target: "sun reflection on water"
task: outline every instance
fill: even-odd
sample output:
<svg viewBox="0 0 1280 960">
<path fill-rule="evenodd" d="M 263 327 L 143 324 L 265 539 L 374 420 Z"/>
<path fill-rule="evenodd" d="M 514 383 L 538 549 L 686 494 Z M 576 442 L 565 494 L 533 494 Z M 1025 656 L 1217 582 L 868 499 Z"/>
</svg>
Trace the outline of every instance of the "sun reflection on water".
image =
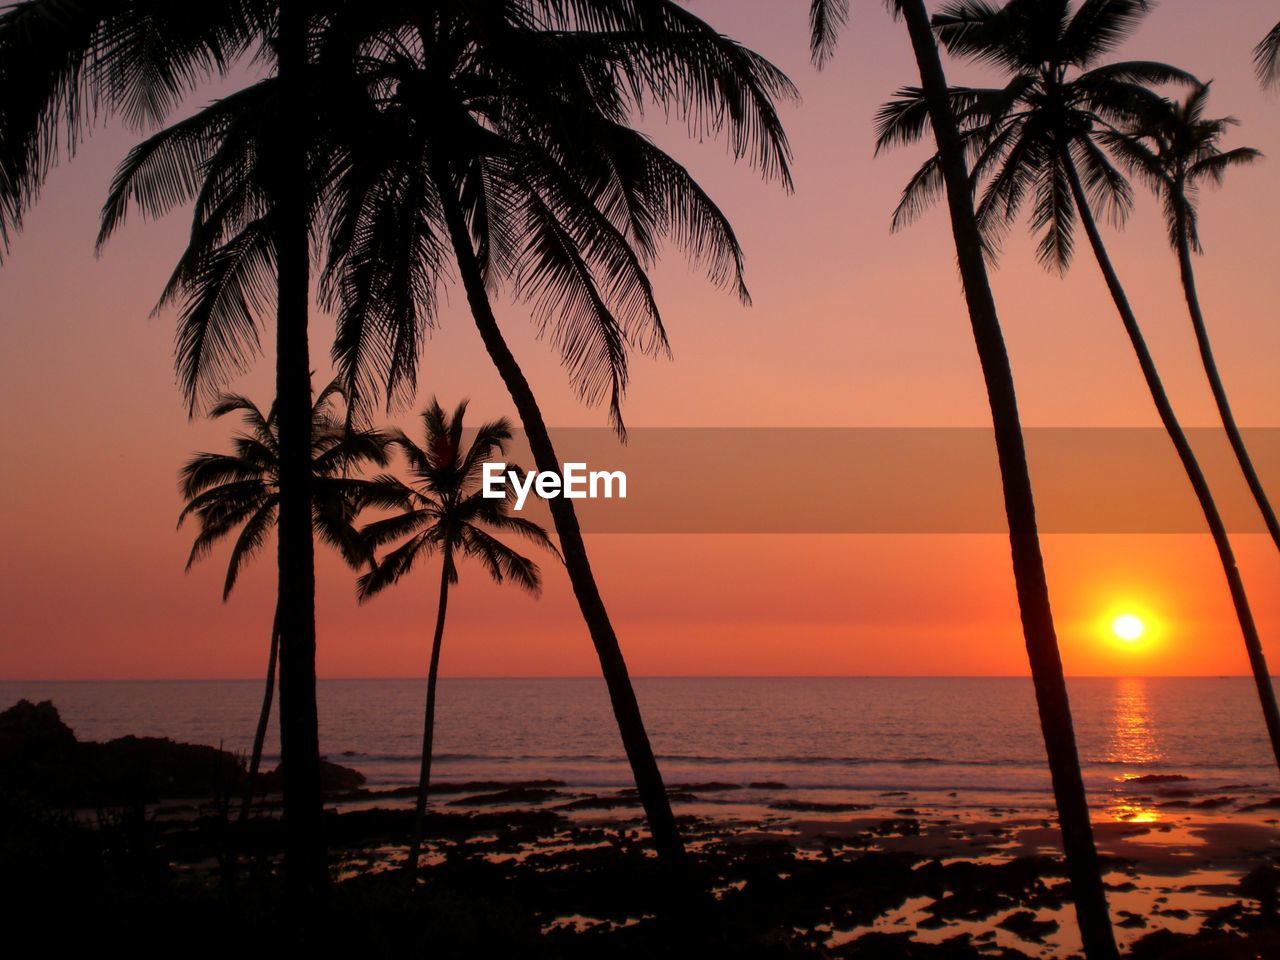
<svg viewBox="0 0 1280 960">
<path fill-rule="evenodd" d="M 1112 727 L 1107 749 L 1107 760 L 1112 763 L 1135 764 L 1146 764 L 1160 760 L 1162 756 L 1153 728 L 1145 680 L 1141 678 L 1126 678 L 1117 681 L 1117 686 Z"/>
<path fill-rule="evenodd" d="M 1150 764 L 1163 758 L 1156 736 L 1148 700 L 1146 680 L 1140 678 L 1125 678 L 1117 681 L 1113 719 L 1105 757 L 1111 763 L 1129 765 Z M 1131 796 L 1115 798 L 1107 813 L 1114 819 L 1128 823 L 1141 824 L 1158 823 L 1161 819 L 1159 811 Z"/>
<path fill-rule="evenodd" d="M 1162 821 L 1158 810 L 1134 801 L 1121 799 L 1111 804 L 1107 811 L 1108 816 L 1118 821 L 1134 824 L 1153 824 Z"/>
</svg>

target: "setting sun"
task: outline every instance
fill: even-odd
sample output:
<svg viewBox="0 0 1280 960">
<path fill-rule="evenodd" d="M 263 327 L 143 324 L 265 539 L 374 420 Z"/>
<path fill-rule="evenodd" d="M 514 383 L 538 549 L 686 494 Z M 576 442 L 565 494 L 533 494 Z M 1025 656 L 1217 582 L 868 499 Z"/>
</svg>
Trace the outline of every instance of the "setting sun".
<svg viewBox="0 0 1280 960">
<path fill-rule="evenodd" d="M 1135 642 L 1143 637 L 1146 632 L 1146 625 L 1138 616 L 1131 614 L 1125 614 L 1115 618 L 1112 623 L 1111 628 L 1114 635 L 1119 639 L 1126 642 Z"/>
</svg>

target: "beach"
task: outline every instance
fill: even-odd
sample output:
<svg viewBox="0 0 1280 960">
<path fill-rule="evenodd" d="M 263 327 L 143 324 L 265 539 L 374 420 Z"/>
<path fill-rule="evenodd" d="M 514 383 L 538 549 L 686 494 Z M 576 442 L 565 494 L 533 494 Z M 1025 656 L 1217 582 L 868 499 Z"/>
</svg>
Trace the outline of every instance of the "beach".
<svg viewBox="0 0 1280 960">
<path fill-rule="evenodd" d="M 1080 949 L 1047 779 L 1036 763 L 1028 682 L 1016 679 L 641 680 L 671 798 L 696 869 L 722 918 L 750 929 L 742 943 L 777 937 L 816 956 L 876 956 L 870 949 L 965 949 L 993 956 L 1068 957 Z M 659 910 L 645 880 L 655 869 L 641 806 L 615 748 L 593 753 L 616 734 L 591 718 L 601 692 L 592 680 L 455 681 L 442 684 L 444 737 L 433 783 L 420 882 L 439 892 L 463 884 L 516 896 L 541 937 L 630 937 Z M 1234 935 L 1270 925 L 1264 891 L 1280 882 L 1280 790 L 1256 732 L 1245 679 L 1095 679 L 1074 682 L 1097 841 L 1120 943 L 1139 950 L 1166 935 Z M 360 772 L 364 783 L 331 790 L 327 802 L 333 874 L 346 884 L 390 883 L 403 859 L 417 767 L 389 746 L 400 739 L 399 699 L 409 704 L 421 681 L 322 681 L 322 701 L 338 719 L 330 761 Z M 16 687 L 63 696 L 67 721 L 92 708 L 95 740 L 124 735 L 115 727 L 149 716 L 151 735 L 173 735 L 183 721 L 159 707 L 170 700 L 186 703 L 207 731 L 229 722 L 210 746 L 239 749 L 237 698 L 253 684 L 4 685 L 6 699 Z M 193 797 L 149 802 L 145 816 L 181 876 L 208 877 L 220 868 L 207 834 L 219 814 L 216 802 Z M 1211 704 L 1230 735 L 1210 755 L 1199 741 L 1183 740 Z M 825 738 L 795 739 L 793 725 L 810 723 L 814 710 L 826 714 L 823 730 L 846 731 L 847 754 L 833 755 Z M 273 863 L 278 835 L 260 826 L 245 862 Z M 257 800 L 255 824 L 277 823 L 279 796 L 268 792 Z M 885 735 L 894 710 L 912 710 L 921 723 Z M 687 731 L 680 751 L 665 752 L 661 741 L 668 724 Z M 387 719 L 360 727 L 354 718 L 379 714 Z M 880 754 L 857 755 L 874 738 Z M 572 744 L 553 731 L 573 730 Z"/>
<path fill-rule="evenodd" d="M 868 885 L 878 893 L 877 913 L 859 898 L 832 897 L 814 908 L 802 939 L 824 948 L 839 948 L 869 933 L 906 934 L 919 943 L 940 944 L 958 937 L 1039 957 L 1066 957 L 1080 950 L 1070 904 L 1063 899 L 1064 874 L 1057 830 L 1042 795 L 1002 794 L 999 805 L 982 808 L 954 793 L 789 791 L 778 784 L 711 783 L 671 784 L 672 799 L 695 854 L 720 876 L 717 897 L 734 897 L 759 880 L 751 871 L 771 859 L 780 893 L 807 881 L 794 873 L 811 870 L 809 882 L 874 857 L 877 868 Z M 1192 781 L 1173 778 L 1118 784 L 1094 824 L 1121 943 L 1129 947 L 1158 930 L 1184 934 L 1235 929 L 1258 908 L 1241 902 L 1240 881 L 1280 855 L 1280 800 L 1248 787 L 1207 792 Z M 482 831 L 462 842 L 471 855 L 495 864 L 561 858 L 567 865 L 586 850 L 632 845 L 646 832 L 634 792 L 581 793 L 553 780 L 529 783 L 443 784 L 438 792 L 437 810 L 542 826 L 531 836 L 510 844 L 501 831 Z M 396 863 L 398 850 L 384 847 L 377 855 L 361 849 L 339 867 L 350 877 Z M 638 917 L 581 916 L 552 918 L 546 926 L 604 927 L 636 921 Z M 379 810 L 395 806 L 393 798 L 375 795 L 336 805 L 338 810 Z M 457 840 L 437 838 L 430 846 L 430 862 L 438 867 L 455 855 Z"/>
</svg>

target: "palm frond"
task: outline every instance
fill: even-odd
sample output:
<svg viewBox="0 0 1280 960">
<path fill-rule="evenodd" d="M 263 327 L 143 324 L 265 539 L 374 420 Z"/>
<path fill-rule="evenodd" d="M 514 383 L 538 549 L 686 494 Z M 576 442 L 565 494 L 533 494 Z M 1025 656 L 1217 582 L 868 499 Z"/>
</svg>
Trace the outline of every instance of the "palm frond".
<svg viewBox="0 0 1280 960">
<path fill-rule="evenodd" d="M 1093 209 L 1115 227 L 1123 226 L 1133 205 L 1133 190 L 1127 179 L 1093 138 L 1081 138 L 1073 146 L 1073 162 L 1080 172 Z"/>
<path fill-rule="evenodd" d="M 996 66 L 1015 67 L 1021 65 L 1027 43 L 1026 32 L 1016 2 L 1000 7 L 986 0 L 954 0 L 943 5 L 931 20 L 940 43 L 954 56 L 970 59 Z"/>
<path fill-rule="evenodd" d="M 997 243 L 1004 230 L 1017 219 L 1027 192 L 1035 188 L 1037 180 L 1049 166 L 1046 162 L 1049 151 L 1043 141 L 1041 126 L 1032 117 L 1006 128 L 1006 135 L 992 141 L 975 166 L 975 170 L 994 170 L 982 190 L 976 210 L 979 227 L 992 244 Z"/>
<path fill-rule="evenodd" d="M 467 502 L 475 505 L 476 509 L 469 522 L 473 526 L 483 525 L 496 531 L 516 534 L 553 555 L 558 560 L 562 559 L 560 553 L 545 529 L 539 524 L 526 518 L 510 514 L 506 500 L 487 499 L 474 494 Z"/>
<path fill-rule="evenodd" d="M 103 210 L 96 244 L 99 249 L 125 221 L 130 204 L 137 205 L 148 219 L 162 217 L 176 207 L 189 203 L 205 189 L 206 175 L 212 159 L 221 147 L 228 127 L 245 111 L 258 108 L 272 88 L 272 81 L 264 81 L 219 101 L 188 118 L 166 127 L 131 149 L 114 174 Z"/>
<path fill-rule="evenodd" d="M 548 335 L 557 348 L 581 399 L 590 406 L 608 400 L 610 418 L 619 434 L 625 434 L 620 405 L 628 380 L 627 344 L 623 329 L 601 293 L 591 269 L 566 228 L 538 197 L 531 195 L 529 205 L 528 267 L 520 279 L 521 290 L 533 301 L 535 319 L 541 335 Z"/>
<path fill-rule="evenodd" d="M 359 418 L 379 397 L 386 396 L 388 410 L 406 402 L 416 390 L 417 363 L 424 337 L 436 318 L 436 282 L 445 269 L 445 246 L 438 230 L 437 200 L 410 155 L 387 171 L 361 169 L 375 165 L 369 157 L 350 165 L 336 194 L 343 199 L 329 229 L 329 259 L 321 283 L 328 304 L 339 309 L 332 357 L 346 388 L 352 412 Z"/>
<path fill-rule="evenodd" d="M 1199 159 L 1188 168 L 1188 181 L 1197 184 L 1208 179 L 1214 186 L 1221 186 L 1228 170 L 1253 164 L 1263 158 L 1263 152 L 1254 148 L 1242 147 L 1229 150 Z"/>
<path fill-rule="evenodd" d="M 1083 73 L 1074 81 L 1082 87 L 1105 84 L 1128 84 L 1148 87 L 1166 85 L 1197 87 L 1204 86 L 1193 74 L 1176 66 L 1156 61 L 1122 61 L 1096 66 Z"/>
<path fill-rule="evenodd" d="M 694 263 L 702 265 L 712 283 L 729 287 L 745 305 L 751 302 L 745 281 L 743 251 L 729 219 L 685 167 L 664 152 L 649 144 L 637 144 L 644 165 L 645 185 L 653 199 L 653 206 L 662 234 L 686 254 Z"/>
<path fill-rule="evenodd" d="M 931 130 L 927 103 L 922 89 L 914 86 L 898 88 L 891 100 L 885 103 L 878 109 L 875 120 L 877 155 L 892 148 L 912 145 L 922 140 Z M 1004 103 L 1008 98 L 1004 90 L 963 87 L 949 87 L 948 92 L 952 110 L 962 129 L 972 132 L 977 125 L 990 125 L 1002 109 Z"/>
<path fill-rule="evenodd" d="M 512 429 L 510 421 L 504 418 L 483 423 L 477 430 L 459 466 L 460 482 L 464 485 L 476 482 L 480 479 L 484 463 L 505 452 L 507 442 L 511 441 Z"/>
<path fill-rule="evenodd" d="M 891 229 L 895 232 L 902 230 L 913 223 L 928 209 L 945 196 L 945 181 L 939 156 L 935 154 L 925 161 L 910 178 L 892 215 Z"/>
<path fill-rule="evenodd" d="M 536 563 L 496 539 L 477 526 L 468 525 L 462 528 L 459 540 L 459 547 L 465 555 L 480 560 L 496 583 L 510 582 L 536 596 L 541 592 L 541 575 Z"/>
<path fill-rule="evenodd" d="M 1044 233 L 1037 250 L 1038 259 L 1044 265 L 1065 274 L 1074 253 L 1074 234 L 1076 209 L 1066 169 L 1062 163 L 1053 163 L 1047 167 L 1047 175 L 1037 180 L 1035 200 L 1031 221 L 1032 231 Z"/>
<path fill-rule="evenodd" d="M 268 419 L 253 401 L 241 394 L 229 393 L 221 393 L 207 412 L 209 418 L 216 419 L 234 412 L 243 412 L 247 424 L 257 432 L 269 433 L 271 429 L 268 423 Z"/>
<path fill-rule="evenodd" d="M 0 117 L 0 259 L 7 251 L 12 234 L 21 229 L 25 213 L 38 198 L 47 174 L 61 159 L 70 158 L 101 116 L 114 113 L 136 127 L 157 123 L 204 79 L 226 72 L 264 28 L 268 5 L 254 0 L 219 0 L 201 5 L 177 4 L 164 0 L 24 0 L 0 11 L 0 88 L 5 91 Z"/>
<path fill-rule="evenodd" d="M 359 530 L 362 538 L 371 548 L 380 548 L 387 544 L 411 535 L 415 535 L 434 524 L 439 518 L 440 509 L 425 509 L 416 506 L 396 515 L 368 523 Z M 388 506 L 397 504 L 390 495 L 391 491 L 384 486 L 383 493 L 388 495 L 381 502 Z M 403 506 L 414 501 L 407 496 L 398 505 Z"/>
<path fill-rule="evenodd" d="M 1255 49 L 1255 65 L 1259 79 L 1265 86 L 1271 86 L 1280 81 L 1280 23 L 1277 23 Z"/>
<path fill-rule="evenodd" d="M 200 527 L 188 557 L 185 569 L 190 570 L 195 563 L 209 554 L 214 546 L 237 527 L 246 522 L 263 507 L 262 497 L 230 498 L 224 495 L 213 499 L 199 510 Z"/>
<path fill-rule="evenodd" d="M 243 458 L 213 453 L 198 453 L 182 467 L 180 474 L 181 491 L 184 498 L 191 500 L 206 491 L 230 483 L 253 483 L 261 485 L 266 484 L 261 466 Z"/>
<path fill-rule="evenodd" d="M 723 137 L 734 158 L 750 160 L 767 178 L 777 178 L 790 187 L 790 147 L 775 103 L 797 98 L 797 91 L 786 75 L 766 59 L 716 31 L 674 0 L 654 0 L 646 4 L 614 5 L 616 11 L 626 6 L 636 19 L 624 29 L 606 31 L 597 42 L 612 43 L 606 52 L 612 67 L 624 71 L 632 88 L 643 91 L 673 116 L 685 120 L 694 139 Z M 574 5 L 609 6 L 608 0 L 573 0 Z"/>
<path fill-rule="evenodd" d="M 931 127 L 927 101 L 922 88 L 913 86 L 899 88 L 890 100 L 881 105 L 875 116 L 876 155 L 898 146 L 909 146 L 922 140 Z"/>
<path fill-rule="evenodd" d="M 246 370 L 252 358 L 260 354 L 259 317 L 273 307 L 275 274 L 274 241 L 268 222 L 260 220 L 249 224 L 238 237 L 191 267 L 184 284 L 191 291 L 179 318 L 175 350 L 178 379 L 192 415 L 203 397 L 214 397 L 227 379 Z"/>
<path fill-rule="evenodd" d="M 1133 34 L 1152 7 L 1151 0 L 1084 0 L 1072 18 L 1062 36 L 1061 47 L 1065 62 L 1084 68 L 1121 44 Z"/>
<path fill-rule="evenodd" d="M 417 534 L 389 553 L 370 570 L 357 579 L 357 595 L 361 603 L 397 582 L 412 571 L 418 561 L 429 556 L 442 546 L 431 530 Z"/>
<path fill-rule="evenodd" d="M 233 547 L 223 587 L 223 601 L 228 598 L 233 589 L 243 565 L 259 552 L 275 523 L 278 507 L 277 500 L 274 498 L 263 505 L 245 522 Z"/>
<path fill-rule="evenodd" d="M 360 492 L 360 502 L 363 508 L 382 510 L 400 510 L 424 506 L 424 499 L 418 492 L 395 476 L 388 474 L 380 474 L 373 477 L 364 479 Z"/>
<path fill-rule="evenodd" d="M 811 0 L 810 11 L 810 46 L 811 58 L 817 66 L 822 67 L 833 54 L 841 30 L 847 23 L 849 12 L 849 0 Z"/>
</svg>

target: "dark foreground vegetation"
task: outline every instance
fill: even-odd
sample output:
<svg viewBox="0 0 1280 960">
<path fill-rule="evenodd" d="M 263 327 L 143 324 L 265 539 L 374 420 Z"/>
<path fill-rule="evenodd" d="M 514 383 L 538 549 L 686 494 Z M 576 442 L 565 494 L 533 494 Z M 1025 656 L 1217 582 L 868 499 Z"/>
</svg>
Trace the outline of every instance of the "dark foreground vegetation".
<svg viewBox="0 0 1280 960">
<path fill-rule="evenodd" d="M 634 797 L 587 798 L 545 809 L 510 809 L 559 796 L 556 782 L 441 784 L 442 806 L 426 818 L 426 862 L 412 888 L 397 865 L 409 840 L 414 811 L 371 804 L 409 799 L 365 790 L 355 772 L 334 766 L 328 785 L 339 806 L 323 819 L 335 881 L 319 901 L 291 901 L 278 871 L 286 838 L 269 800 L 240 831 L 234 827 L 240 760 L 217 749 L 134 737 L 97 744 L 78 741 L 50 705 L 19 704 L 0 714 L 0 898 L 17 939 L 54 939 L 61 949 L 123 944 L 139 954 L 226 955 L 309 948 L 327 955 L 550 958 L 645 957 L 1017 958 L 1043 955 L 1043 940 L 1058 924 L 1037 919 L 1036 911 L 1061 909 L 1070 899 L 1066 871 L 1058 857 L 1034 856 L 979 862 L 883 848 L 888 841 L 920 831 L 908 812 L 844 838 L 810 842 L 765 831 L 747 832 L 701 817 L 680 818 L 692 849 L 695 893 L 665 875 L 642 835 Z M 1280 868 L 1266 863 L 1236 885 L 1233 904 L 1209 916 L 1197 937 L 1151 932 L 1130 951 L 1133 958 L 1255 958 L 1280 953 Z M 959 923 L 969 930 L 933 944 L 920 943 L 911 925 L 890 933 L 860 930 L 915 899 L 923 899 L 921 932 Z M 1027 945 L 1026 952 L 994 944 L 1000 928 Z M 681 788 L 710 796 L 726 785 L 704 784 Z M 107 776 L 106 759 L 131 761 Z M 589 808 L 608 820 L 574 819 Z M 96 804 L 83 791 L 104 790 Z"/>
<path fill-rule="evenodd" d="M 226 846 L 225 821 L 213 816 L 164 821 L 119 810 L 87 821 L 45 809 L 7 792 L 0 798 L 1 891 L 17 937 L 55 931 L 63 947 L 122 942 L 145 954 L 180 949 L 183 954 L 231 954 L 253 943 L 256 952 L 292 947 L 373 957 L 428 954 L 434 957 L 517 956 L 555 958 L 687 956 L 693 957 L 1008 958 L 1038 956 L 1035 908 L 1061 906 L 1067 891 L 1060 861 L 1030 857 L 1003 864 L 947 863 L 910 854 L 834 850 L 820 859 L 804 860 L 787 840 L 710 841 L 694 858 L 701 881 L 720 892 L 693 903 L 666 899 L 659 866 L 625 830 L 608 826 L 575 827 L 555 812 L 429 815 L 430 846 L 443 852 L 443 861 L 421 870 L 418 888 L 409 890 L 400 871 L 370 869 L 390 847 L 406 844 L 413 811 L 376 809 L 333 814 L 326 819 L 327 837 L 350 874 L 332 886 L 323 902 L 292 907 L 273 867 L 283 847 L 279 820 L 255 819 L 245 838 L 245 861 L 233 881 L 219 860 Z M 1276 956 L 1280 946 L 1274 911 L 1280 872 L 1267 866 L 1246 877 L 1237 890 L 1241 900 L 1195 938 L 1158 931 L 1137 942 L 1134 958 Z M 926 910 L 940 922 L 963 918 L 987 929 L 928 944 L 916 942 L 914 931 L 865 933 L 838 947 L 824 946 L 831 928 L 848 930 L 867 924 L 913 897 L 933 898 Z M 1030 953 L 992 946 L 997 924 L 1027 940 Z M 539 843 L 571 843 L 531 854 Z M 706 825 L 684 822 L 695 837 Z"/>
</svg>

